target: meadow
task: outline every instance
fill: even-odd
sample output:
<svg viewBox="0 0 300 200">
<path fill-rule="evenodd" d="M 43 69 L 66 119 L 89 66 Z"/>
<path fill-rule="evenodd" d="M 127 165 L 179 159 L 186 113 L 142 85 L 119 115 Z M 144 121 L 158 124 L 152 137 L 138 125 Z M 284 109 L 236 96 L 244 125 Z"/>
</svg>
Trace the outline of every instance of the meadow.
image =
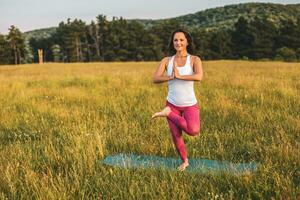
<svg viewBox="0 0 300 200">
<path fill-rule="evenodd" d="M 235 61 L 203 61 L 204 79 L 195 83 L 195 91 L 199 101 L 201 120 L 201 133 L 196 137 L 184 136 L 189 157 L 238 162 L 259 162 L 258 171 L 241 175 L 206 173 L 193 174 L 184 172 L 150 169 L 124 169 L 107 166 L 100 162 L 107 156 L 119 153 L 130 153 L 179 158 L 174 148 L 166 120 L 162 118 L 150 121 L 152 114 L 164 107 L 167 93 L 167 84 L 152 84 L 152 76 L 158 64 L 157 62 L 74 63 L 66 64 L 52 63 L 11 66 L 0 66 L 0 199 L 189 199 L 300 199 L 300 63 Z"/>
</svg>

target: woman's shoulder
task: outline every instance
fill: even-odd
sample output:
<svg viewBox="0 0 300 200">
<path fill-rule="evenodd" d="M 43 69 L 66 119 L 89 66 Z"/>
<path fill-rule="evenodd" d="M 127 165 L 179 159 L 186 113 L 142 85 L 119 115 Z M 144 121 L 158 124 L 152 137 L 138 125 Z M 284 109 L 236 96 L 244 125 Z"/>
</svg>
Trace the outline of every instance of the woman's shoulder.
<svg viewBox="0 0 300 200">
<path fill-rule="evenodd" d="M 166 57 L 162 58 L 161 62 L 162 61 L 168 61 L 170 57 Z"/>
<path fill-rule="evenodd" d="M 195 55 L 189 55 L 191 56 L 191 60 L 194 61 L 201 61 L 201 58 L 199 56 Z"/>
<path fill-rule="evenodd" d="M 167 56 L 162 59 L 163 62 L 163 60 L 168 61 L 172 59 L 172 57 L 174 57 L 174 55 L 172 56 Z"/>
<path fill-rule="evenodd" d="M 195 55 L 191 55 L 191 61 L 190 59 L 191 66 L 195 67 L 193 66 L 196 66 L 193 64 L 197 63 L 200 64 L 201 62 L 201 58 L 199 56 Z"/>
<path fill-rule="evenodd" d="M 170 59 L 171 61 L 172 56 L 166 56 L 168 57 L 164 57 L 161 61 L 161 62 L 166 64 L 169 63 Z"/>
</svg>

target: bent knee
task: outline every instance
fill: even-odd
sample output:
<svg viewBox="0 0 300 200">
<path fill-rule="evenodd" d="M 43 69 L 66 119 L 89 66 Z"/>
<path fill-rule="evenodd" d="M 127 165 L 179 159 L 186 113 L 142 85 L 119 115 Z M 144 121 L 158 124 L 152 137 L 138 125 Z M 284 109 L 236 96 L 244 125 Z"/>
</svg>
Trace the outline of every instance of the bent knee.
<svg viewBox="0 0 300 200">
<path fill-rule="evenodd" d="M 200 131 L 200 127 L 191 127 L 188 132 L 189 135 L 194 136 L 198 135 Z"/>
</svg>

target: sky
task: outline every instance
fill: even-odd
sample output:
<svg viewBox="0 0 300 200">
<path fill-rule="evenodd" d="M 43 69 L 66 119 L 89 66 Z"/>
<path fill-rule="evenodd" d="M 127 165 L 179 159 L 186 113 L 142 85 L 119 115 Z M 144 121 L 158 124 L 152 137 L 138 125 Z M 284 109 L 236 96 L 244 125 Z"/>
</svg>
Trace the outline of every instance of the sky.
<svg viewBox="0 0 300 200">
<path fill-rule="evenodd" d="M 11 25 L 15 25 L 17 27 L 23 32 L 36 29 L 58 26 L 59 22 L 65 21 L 69 18 L 74 19 L 81 19 L 87 23 L 91 23 L 91 20 L 95 20 L 96 16 L 100 14 L 106 15 L 109 20 L 114 16 L 118 17 L 122 17 L 126 19 L 161 19 L 174 17 L 193 13 L 207 9 L 226 5 L 250 2 L 255 1 L 241 0 L 173 0 L 0 0 L 0 34 L 8 34 L 8 29 Z M 271 0 L 267 1 L 257 0 L 255 2 L 265 2 L 285 4 L 293 4 L 300 3 L 300 0 Z"/>
</svg>

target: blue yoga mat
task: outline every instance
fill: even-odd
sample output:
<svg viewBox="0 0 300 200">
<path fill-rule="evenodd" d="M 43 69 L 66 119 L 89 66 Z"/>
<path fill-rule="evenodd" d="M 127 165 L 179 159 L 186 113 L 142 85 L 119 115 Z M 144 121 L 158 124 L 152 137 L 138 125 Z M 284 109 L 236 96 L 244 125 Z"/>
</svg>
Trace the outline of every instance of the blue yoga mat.
<svg viewBox="0 0 300 200">
<path fill-rule="evenodd" d="M 178 165 L 180 165 L 181 161 L 180 159 L 170 158 L 148 155 L 121 154 L 117 154 L 115 155 L 108 156 L 101 162 L 107 165 L 125 168 L 151 168 L 158 169 L 177 170 Z M 252 162 L 250 163 L 232 163 L 228 161 L 221 161 L 205 159 L 189 159 L 189 165 L 185 171 L 201 173 L 210 172 L 226 172 L 230 173 L 239 174 L 247 172 L 254 172 L 257 168 L 257 164 Z"/>
</svg>

